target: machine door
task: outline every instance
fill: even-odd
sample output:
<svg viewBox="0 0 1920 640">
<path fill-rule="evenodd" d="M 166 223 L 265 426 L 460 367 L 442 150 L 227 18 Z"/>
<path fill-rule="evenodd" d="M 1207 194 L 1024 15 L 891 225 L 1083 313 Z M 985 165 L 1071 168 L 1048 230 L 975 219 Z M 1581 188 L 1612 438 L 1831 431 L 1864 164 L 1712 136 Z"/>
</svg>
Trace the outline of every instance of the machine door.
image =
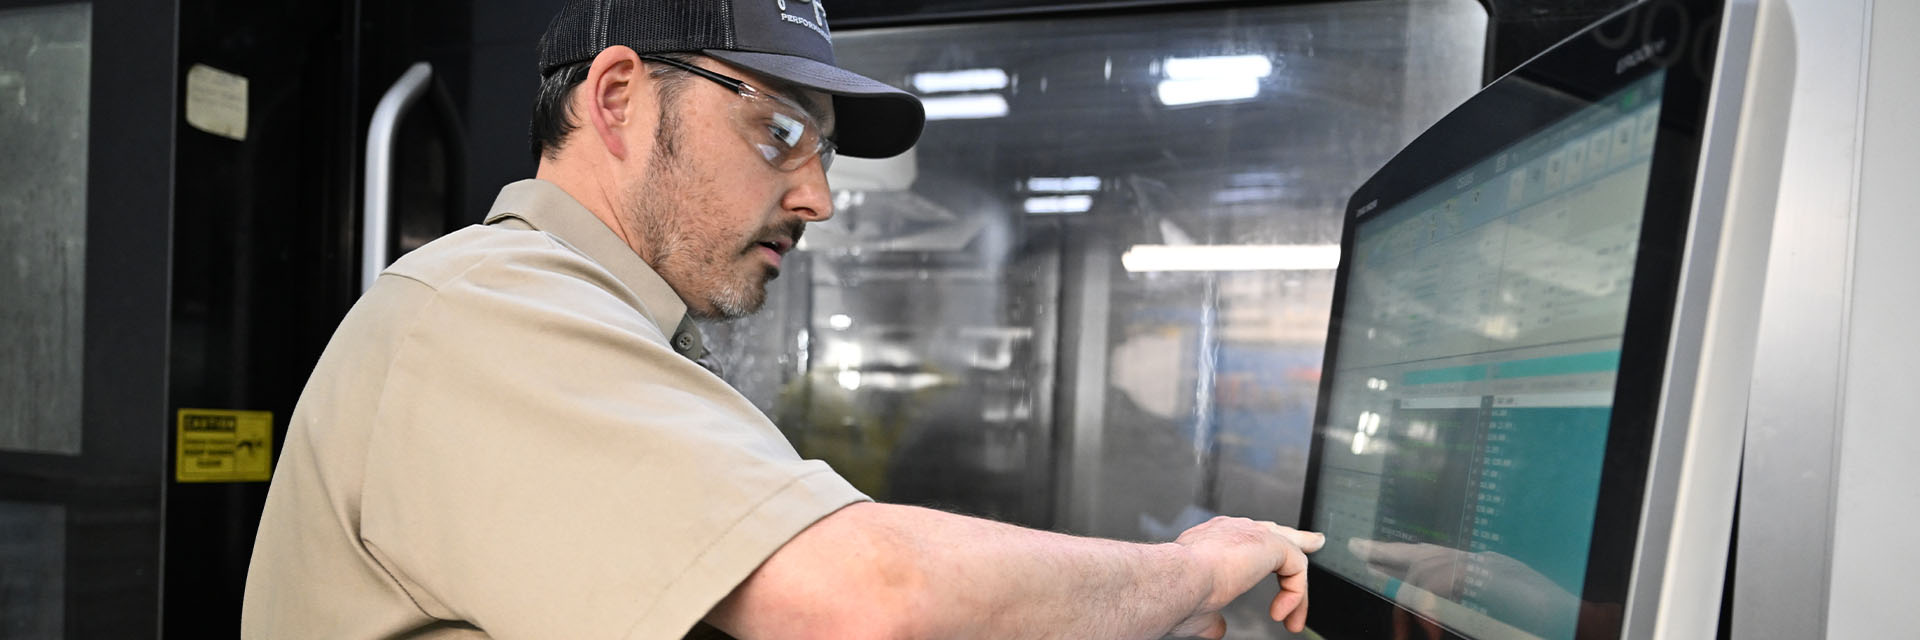
<svg viewBox="0 0 1920 640">
<path fill-rule="evenodd" d="M 164 637 L 236 637 L 257 526 L 289 420 L 315 363 L 340 322 L 375 274 L 407 251 L 480 219 L 486 204 L 466 198 L 465 87 L 473 55 L 472 2 L 305 2 L 294 0 L 188 0 L 180 4 L 179 57 L 171 71 L 188 93 L 227 87 L 241 110 L 240 125 L 190 113 L 172 123 L 176 142 L 168 391 L 161 426 L 171 439 L 165 449 L 166 523 Z M 184 96 L 189 107 L 203 106 L 213 94 Z M 232 427 L 234 435 L 198 431 Z"/>
<path fill-rule="evenodd" d="M 157 424 L 164 435 L 165 535 L 163 637 L 237 637 L 247 568 L 271 472 L 298 394 L 334 327 L 358 295 L 357 276 L 361 113 L 353 107 L 352 3 L 276 0 L 188 0 L 179 4 L 178 55 L 168 73 L 179 83 L 184 113 L 170 124 L 174 138 L 171 288 L 167 313 L 167 396 Z"/>
</svg>

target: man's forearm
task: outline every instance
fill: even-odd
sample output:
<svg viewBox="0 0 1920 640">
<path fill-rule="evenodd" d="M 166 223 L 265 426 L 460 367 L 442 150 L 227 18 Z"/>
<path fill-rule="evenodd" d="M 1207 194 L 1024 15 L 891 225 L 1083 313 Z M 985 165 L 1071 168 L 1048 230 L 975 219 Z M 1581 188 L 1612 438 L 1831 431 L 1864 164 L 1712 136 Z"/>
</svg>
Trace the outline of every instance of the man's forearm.
<svg viewBox="0 0 1920 640">
<path fill-rule="evenodd" d="M 883 504 L 856 504 L 817 523 L 790 542 L 716 609 L 710 621 L 743 639 L 828 637 L 947 638 L 1158 638 L 1191 615 L 1213 594 L 1208 572 L 1196 565 L 1189 549 L 1177 544 L 1144 545 L 1068 536 L 927 509 Z"/>
<path fill-rule="evenodd" d="M 901 533 L 896 539 L 926 578 L 922 602 L 910 608 L 921 613 L 913 628 L 919 638 L 1024 638 L 1031 637 L 1158 638 L 1194 612 L 1209 594 L 1210 584 L 1183 546 L 1172 544 L 1147 545 L 1069 536 L 924 509 L 879 505 L 869 517 Z"/>
</svg>

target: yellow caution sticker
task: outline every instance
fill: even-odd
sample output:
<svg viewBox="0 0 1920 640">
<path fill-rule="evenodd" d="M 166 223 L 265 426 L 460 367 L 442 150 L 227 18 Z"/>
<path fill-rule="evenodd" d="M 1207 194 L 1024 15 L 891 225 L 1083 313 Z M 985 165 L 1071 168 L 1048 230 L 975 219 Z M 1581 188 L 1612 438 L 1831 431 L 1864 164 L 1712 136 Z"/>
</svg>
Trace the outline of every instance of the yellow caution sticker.
<svg viewBox="0 0 1920 640">
<path fill-rule="evenodd" d="M 178 414 L 177 433 L 176 480 L 180 482 L 253 482 L 270 480 L 272 465 L 273 416 L 271 412 L 197 409 L 179 409 Z"/>
</svg>

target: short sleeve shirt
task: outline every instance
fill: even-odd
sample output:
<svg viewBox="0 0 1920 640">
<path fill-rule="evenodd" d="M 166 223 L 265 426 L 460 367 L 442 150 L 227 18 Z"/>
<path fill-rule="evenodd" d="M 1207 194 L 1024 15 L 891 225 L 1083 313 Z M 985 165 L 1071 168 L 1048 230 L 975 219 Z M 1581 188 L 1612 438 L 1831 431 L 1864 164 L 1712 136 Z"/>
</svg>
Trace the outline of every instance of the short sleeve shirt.
<svg viewBox="0 0 1920 640">
<path fill-rule="evenodd" d="M 865 497 L 820 461 L 802 460 L 765 415 L 695 359 L 706 352 L 674 291 L 594 215 L 552 183 L 528 180 L 504 188 L 486 224 L 460 230 L 408 254 L 388 268 L 348 314 L 320 359 L 293 415 L 262 518 L 245 593 L 243 636 L 253 638 L 681 638 L 770 555 L 812 522 Z"/>
</svg>

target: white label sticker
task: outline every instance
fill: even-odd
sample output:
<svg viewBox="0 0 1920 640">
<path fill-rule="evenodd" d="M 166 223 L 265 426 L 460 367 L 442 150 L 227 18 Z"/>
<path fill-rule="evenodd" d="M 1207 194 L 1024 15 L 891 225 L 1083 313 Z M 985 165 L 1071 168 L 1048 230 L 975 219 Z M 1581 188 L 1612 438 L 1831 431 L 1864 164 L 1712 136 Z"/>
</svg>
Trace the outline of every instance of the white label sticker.
<svg viewBox="0 0 1920 640">
<path fill-rule="evenodd" d="M 205 132 L 241 141 L 246 140 L 248 119 L 248 80 L 244 77 L 223 71 L 201 64 L 194 64 L 187 73 L 186 92 L 186 120 L 192 126 Z"/>
</svg>

